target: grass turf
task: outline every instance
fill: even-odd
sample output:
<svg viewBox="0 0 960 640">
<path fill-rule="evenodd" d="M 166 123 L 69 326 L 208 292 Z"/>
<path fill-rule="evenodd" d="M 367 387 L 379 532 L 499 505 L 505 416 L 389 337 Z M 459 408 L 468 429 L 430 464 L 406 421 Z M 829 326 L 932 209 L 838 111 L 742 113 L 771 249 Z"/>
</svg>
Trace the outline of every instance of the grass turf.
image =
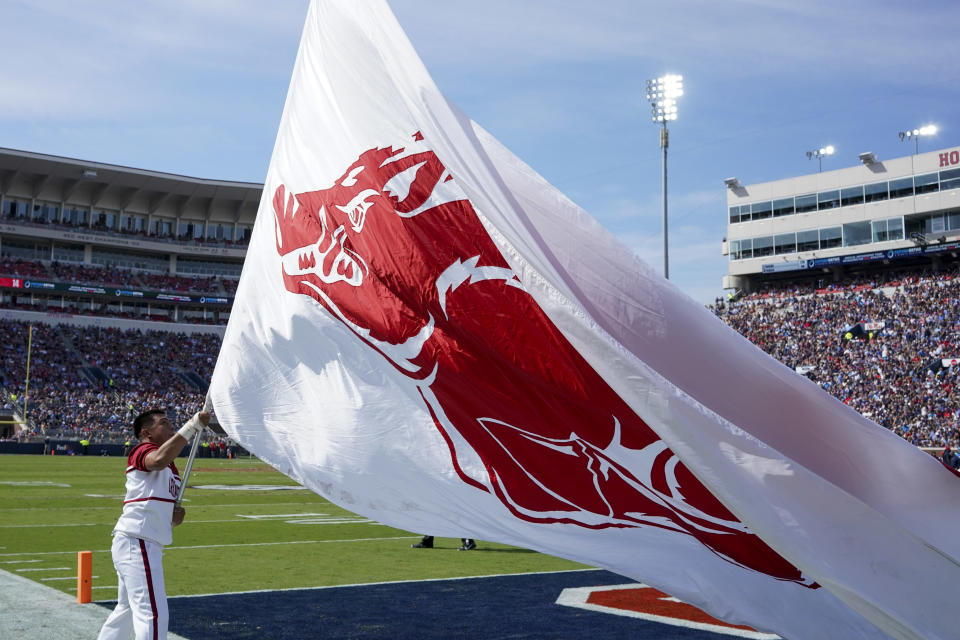
<svg viewBox="0 0 960 640">
<path fill-rule="evenodd" d="M 420 536 L 365 520 L 304 489 L 269 491 L 225 489 L 196 489 L 196 485 L 293 485 L 289 479 L 256 460 L 197 459 L 184 504 L 188 514 L 184 524 L 174 529 L 174 543 L 165 549 L 164 566 L 168 595 L 181 595 L 393 581 L 578 569 L 584 565 L 518 548 L 480 541 L 478 551 L 458 553 L 459 539 L 437 538 L 434 550 L 417 550 L 409 548 Z M 116 578 L 109 553 L 111 529 L 120 513 L 124 488 L 124 458 L 108 457 L 0 455 L 0 568 L 72 594 L 76 591 L 76 553 L 81 550 L 93 550 L 94 600 L 115 598 Z"/>
</svg>

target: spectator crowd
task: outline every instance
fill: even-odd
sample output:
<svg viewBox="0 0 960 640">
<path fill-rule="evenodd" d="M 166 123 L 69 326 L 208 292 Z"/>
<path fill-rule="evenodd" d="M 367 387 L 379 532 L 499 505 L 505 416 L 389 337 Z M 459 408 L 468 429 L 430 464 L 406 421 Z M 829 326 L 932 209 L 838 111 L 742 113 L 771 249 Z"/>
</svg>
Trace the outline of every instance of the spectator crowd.
<svg viewBox="0 0 960 640">
<path fill-rule="evenodd" d="M 960 359 L 960 281 L 956 269 L 938 273 L 895 274 L 882 281 L 868 275 L 827 286 L 820 284 L 771 288 L 715 307 L 715 313 L 731 327 L 784 364 L 808 376 L 830 394 L 919 447 L 956 447 L 960 438 L 960 397 L 955 391 L 960 380 L 960 365 L 953 366 L 951 359 Z"/>
<path fill-rule="evenodd" d="M 936 273 L 889 273 L 884 276 L 863 276 L 832 284 L 814 283 L 768 288 L 731 302 L 719 302 L 712 310 L 733 329 L 788 366 L 808 376 L 830 394 L 917 446 L 960 448 L 960 363 L 960 322 L 960 274 L 954 269 Z M 196 411 L 203 404 L 205 382 L 210 380 L 221 341 L 216 335 L 36 324 L 33 332 L 28 413 L 33 427 L 32 437 L 85 437 L 93 441 L 121 442 L 128 438 L 131 415 L 151 406 L 165 407 L 180 421 Z M 0 344 L 0 380 L 7 403 L 23 399 L 26 370 L 27 324 L 11 320 L 0 320 L 0 330 L 7 339 Z M 27 274 L 36 264 L 5 260 L 0 263 L 0 272 Z M 162 282 L 176 288 L 217 284 L 213 278 L 190 281 L 172 276 Z M 118 278 L 116 271 L 84 266 L 79 278 Z"/>
<path fill-rule="evenodd" d="M 34 324 L 30 352 L 29 389 L 26 385 L 27 365 L 28 324 L 0 318 L 0 332 L 8 338 L 0 344 L 0 383 L 3 387 L 4 403 L 22 408 L 27 393 L 27 413 L 32 430 L 20 438 L 82 439 L 105 443 L 122 443 L 130 439 L 132 418 L 147 408 L 164 407 L 174 421 L 184 421 L 202 407 L 206 393 L 197 382 L 209 382 L 220 346 L 219 335 L 79 327 L 63 325 Z M 208 439 L 217 442 L 208 432 Z"/>
<path fill-rule="evenodd" d="M 0 259 L 0 275 L 47 280 L 95 286 L 118 287 L 156 291 L 225 295 L 235 291 L 236 283 L 233 279 L 223 278 L 164 274 L 141 270 L 53 261 L 46 265 L 42 262 L 6 257 Z"/>
</svg>

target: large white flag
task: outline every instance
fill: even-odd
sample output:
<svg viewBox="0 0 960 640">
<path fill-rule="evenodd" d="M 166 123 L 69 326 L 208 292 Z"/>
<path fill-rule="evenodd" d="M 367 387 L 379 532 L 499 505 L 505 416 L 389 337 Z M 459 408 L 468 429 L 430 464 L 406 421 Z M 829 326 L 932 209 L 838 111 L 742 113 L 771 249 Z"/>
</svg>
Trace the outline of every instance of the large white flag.
<svg viewBox="0 0 960 640">
<path fill-rule="evenodd" d="M 654 273 L 565 197 L 443 98 L 383 0 L 314 0 L 310 7 L 247 259 L 210 391 L 220 421 L 235 439 L 283 472 L 344 507 L 398 528 L 444 536 L 475 537 L 515 544 L 599 566 L 639 579 L 723 619 L 792 637 L 956 638 L 954 608 L 960 580 L 960 480 L 930 457 L 821 392 L 815 385 L 768 357 Z"/>
</svg>

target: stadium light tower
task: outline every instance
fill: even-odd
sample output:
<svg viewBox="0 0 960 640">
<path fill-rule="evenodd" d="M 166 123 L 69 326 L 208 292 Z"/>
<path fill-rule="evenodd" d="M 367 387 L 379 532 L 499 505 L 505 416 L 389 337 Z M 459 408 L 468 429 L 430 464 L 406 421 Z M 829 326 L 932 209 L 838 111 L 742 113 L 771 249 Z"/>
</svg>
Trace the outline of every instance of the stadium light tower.
<svg viewBox="0 0 960 640">
<path fill-rule="evenodd" d="M 661 124 L 660 137 L 660 145 L 662 152 L 662 195 L 663 231 L 664 277 L 669 280 L 668 235 L 667 176 L 667 151 L 669 144 L 669 133 L 667 127 L 667 121 L 677 120 L 677 98 L 683 95 L 683 80 L 681 75 L 668 74 L 658 78 L 647 80 L 646 85 L 646 97 L 652 108 L 652 122 Z"/>
<path fill-rule="evenodd" d="M 931 136 L 937 133 L 937 127 L 933 124 L 910 130 L 899 132 L 899 137 L 901 141 L 913 139 L 915 143 L 915 155 L 918 155 L 919 151 L 919 138 L 922 136 Z"/>
<path fill-rule="evenodd" d="M 835 153 L 835 149 L 832 145 L 828 145 L 821 148 L 806 152 L 807 159 L 811 159 L 815 157 L 818 159 L 818 172 L 822 172 L 822 157 L 832 155 Z"/>
</svg>

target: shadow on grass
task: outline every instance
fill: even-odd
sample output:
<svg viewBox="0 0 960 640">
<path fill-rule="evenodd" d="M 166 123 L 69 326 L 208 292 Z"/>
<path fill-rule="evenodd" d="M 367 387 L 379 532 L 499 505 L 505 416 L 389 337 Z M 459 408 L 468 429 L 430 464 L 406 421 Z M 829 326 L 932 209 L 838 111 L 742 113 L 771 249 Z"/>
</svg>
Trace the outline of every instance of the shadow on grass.
<svg viewBox="0 0 960 640">
<path fill-rule="evenodd" d="M 480 552 L 489 553 L 515 553 L 533 554 L 538 553 L 532 550 L 519 548 L 492 548 L 478 547 L 470 551 L 470 553 Z"/>
</svg>

